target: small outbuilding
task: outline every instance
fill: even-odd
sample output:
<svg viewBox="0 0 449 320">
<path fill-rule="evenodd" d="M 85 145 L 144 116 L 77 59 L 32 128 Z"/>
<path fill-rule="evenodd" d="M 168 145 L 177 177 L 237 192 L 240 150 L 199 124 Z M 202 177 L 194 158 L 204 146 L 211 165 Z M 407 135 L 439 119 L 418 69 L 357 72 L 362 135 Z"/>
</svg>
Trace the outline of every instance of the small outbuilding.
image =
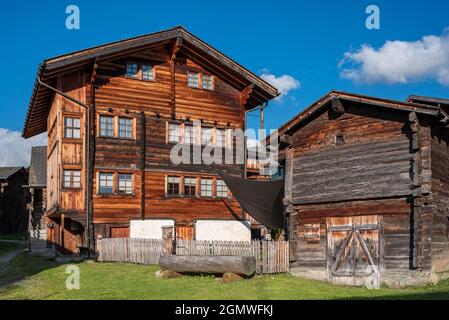
<svg viewBox="0 0 449 320">
<path fill-rule="evenodd" d="M 331 91 L 285 124 L 279 130 L 281 145 L 280 156 L 285 166 L 285 212 L 288 219 L 288 232 L 291 250 L 290 255 L 292 272 L 302 276 L 341 284 L 362 285 L 375 278 L 388 285 L 400 286 L 408 284 L 419 284 L 438 279 L 439 274 L 449 270 L 449 165 L 449 131 L 448 100 L 413 96 L 405 102 L 365 96 L 337 91 Z"/>
<path fill-rule="evenodd" d="M 27 225 L 27 214 L 26 206 L 29 193 L 23 187 L 23 185 L 27 184 L 28 176 L 28 171 L 23 167 L 0 167 L 0 235 L 5 234 L 13 234 L 23 232 L 25 232 Z"/>
</svg>

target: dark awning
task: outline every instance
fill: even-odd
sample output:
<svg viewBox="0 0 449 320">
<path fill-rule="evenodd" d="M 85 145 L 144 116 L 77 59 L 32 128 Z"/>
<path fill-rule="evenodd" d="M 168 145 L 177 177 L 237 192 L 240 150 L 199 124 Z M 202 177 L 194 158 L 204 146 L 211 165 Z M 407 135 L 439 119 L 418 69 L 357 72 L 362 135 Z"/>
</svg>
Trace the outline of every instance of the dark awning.
<svg viewBox="0 0 449 320">
<path fill-rule="evenodd" d="M 283 200 L 284 180 L 267 181 L 243 179 L 224 174 L 220 174 L 235 198 L 246 212 L 259 222 L 268 227 L 281 229 L 285 226 L 284 222 L 283 207 L 282 198 Z"/>
</svg>

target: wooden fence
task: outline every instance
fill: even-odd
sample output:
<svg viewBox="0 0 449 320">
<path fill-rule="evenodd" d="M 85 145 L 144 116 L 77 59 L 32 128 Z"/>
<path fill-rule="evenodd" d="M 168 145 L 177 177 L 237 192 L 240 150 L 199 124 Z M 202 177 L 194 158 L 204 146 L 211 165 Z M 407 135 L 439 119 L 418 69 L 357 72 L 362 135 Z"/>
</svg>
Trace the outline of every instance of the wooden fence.
<svg viewBox="0 0 449 320">
<path fill-rule="evenodd" d="M 256 260 L 256 274 L 271 274 L 287 272 L 289 269 L 289 243 L 286 241 L 258 241 L 244 242 L 222 241 L 202 241 L 178 240 L 176 243 L 176 255 L 229 255 L 254 256 Z M 103 239 L 98 242 L 99 261 L 104 262 L 116 262 L 131 263 L 151 265 L 157 265 L 161 254 L 162 240 L 142 239 Z"/>
</svg>

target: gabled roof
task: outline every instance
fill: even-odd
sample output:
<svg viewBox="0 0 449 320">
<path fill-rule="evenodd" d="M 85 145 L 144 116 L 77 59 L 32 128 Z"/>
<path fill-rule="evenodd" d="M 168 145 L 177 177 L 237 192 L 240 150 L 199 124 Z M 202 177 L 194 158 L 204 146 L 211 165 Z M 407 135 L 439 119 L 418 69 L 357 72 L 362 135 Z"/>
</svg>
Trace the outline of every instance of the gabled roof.
<svg viewBox="0 0 449 320">
<path fill-rule="evenodd" d="M 107 44 L 59 56 L 43 61 L 39 66 L 31 98 L 29 104 L 22 135 L 27 138 L 46 131 L 46 119 L 48 114 L 53 93 L 48 89 L 39 84 L 39 80 L 55 87 L 56 76 L 60 73 L 77 70 L 88 67 L 92 67 L 94 63 L 119 58 L 144 49 L 180 46 L 179 51 L 212 72 L 218 73 L 231 85 L 241 91 L 246 88 L 250 88 L 247 108 L 252 108 L 272 99 L 279 95 L 278 90 L 273 86 L 211 46 L 201 40 L 182 27 L 178 26 L 174 28 Z"/>
<path fill-rule="evenodd" d="M 32 147 L 28 184 L 31 187 L 40 187 L 42 188 L 46 187 L 47 175 L 47 147 L 45 146 Z"/>
<path fill-rule="evenodd" d="M 431 97 L 414 95 L 410 95 L 407 99 L 408 102 L 424 104 L 425 104 L 442 107 L 440 106 L 449 106 L 449 99 Z"/>
<path fill-rule="evenodd" d="M 6 180 L 16 173 L 22 169 L 24 168 L 22 167 L 0 167 L 0 180 Z"/>
<path fill-rule="evenodd" d="M 362 104 L 391 109 L 399 111 L 414 112 L 440 118 L 449 118 L 445 111 L 440 108 L 441 107 L 426 104 L 411 102 L 406 102 L 388 99 L 374 97 L 346 92 L 342 91 L 332 90 L 301 112 L 282 125 L 278 130 L 279 134 L 283 134 L 300 125 L 305 122 L 305 121 L 331 103 L 332 99 L 336 98 L 342 101 L 348 101 L 357 102 Z"/>
</svg>

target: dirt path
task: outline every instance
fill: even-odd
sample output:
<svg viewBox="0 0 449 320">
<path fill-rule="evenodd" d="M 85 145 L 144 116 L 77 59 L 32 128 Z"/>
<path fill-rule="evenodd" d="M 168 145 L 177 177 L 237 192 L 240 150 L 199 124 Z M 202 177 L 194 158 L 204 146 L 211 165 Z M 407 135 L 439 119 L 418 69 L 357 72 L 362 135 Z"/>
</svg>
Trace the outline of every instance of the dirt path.
<svg viewBox="0 0 449 320">
<path fill-rule="evenodd" d="M 5 272 L 10 261 L 14 259 L 17 255 L 24 251 L 24 248 L 19 247 L 17 248 L 12 250 L 2 255 L 0 255 L 0 274 L 4 273 Z M 18 245 L 25 244 L 25 242 L 24 241 L 4 240 L 0 240 L 0 244 L 2 242 L 13 243 L 17 243 Z"/>
</svg>

